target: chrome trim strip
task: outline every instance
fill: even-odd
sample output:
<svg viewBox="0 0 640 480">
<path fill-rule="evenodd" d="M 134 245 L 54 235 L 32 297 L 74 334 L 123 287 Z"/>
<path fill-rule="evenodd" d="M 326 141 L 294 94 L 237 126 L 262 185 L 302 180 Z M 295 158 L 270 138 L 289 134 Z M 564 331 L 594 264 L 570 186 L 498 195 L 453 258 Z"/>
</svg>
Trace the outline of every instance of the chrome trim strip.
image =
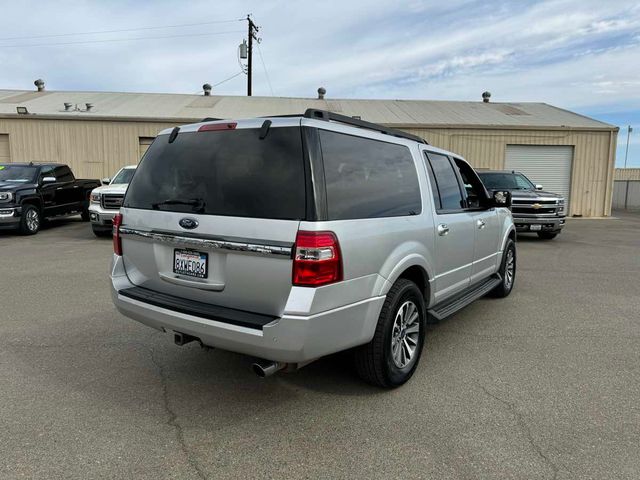
<svg viewBox="0 0 640 480">
<path fill-rule="evenodd" d="M 197 238 L 165 233 L 141 230 L 125 227 L 120 227 L 119 231 L 122 236 L 134 236 L 149 242 L 157 242 L 166 243 L 182 247 L 187 246 L 195 248 L 212 249 L 220 249 L 262 255 L 274 255 L 291 257 L 292 251 L 292 246 L 287 247 L 274 245 L 249 243 L 210 238 Z"/>
<path fill-rule="evenodd" d="M 545 219 L 552 218 L 557 218 L 558 215 L 557 212 L 549 213 L 528 213 L 520 212 L 514 211 L 516 212 L 512 212 L 513 219 L 514 218 L 522 217 L 529 218 L 541 218 Z"/>
<path fill-rule="evenodd" d="M 537 198 L 527 198 L 519 197 L 515 196 L 517 197 L 512 197 L 512 200 L 516 202 L 528 202 L 532 203 L 549 202 L 557 203 L 562 199 L 558 198 L 543 197 Z"/>
</svg>

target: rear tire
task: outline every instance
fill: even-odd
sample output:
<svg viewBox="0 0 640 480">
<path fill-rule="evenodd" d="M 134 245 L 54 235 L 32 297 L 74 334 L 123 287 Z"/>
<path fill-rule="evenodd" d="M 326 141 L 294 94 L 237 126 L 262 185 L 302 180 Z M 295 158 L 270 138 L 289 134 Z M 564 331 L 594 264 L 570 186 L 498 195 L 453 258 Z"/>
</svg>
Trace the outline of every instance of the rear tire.
<svg viewBox="0 0 640 480">
<path fill-rule="evenodd" d="M 506 243 L 500 268 L 498 273 L 502 276 L 502 281 L 495 289 L 490 292 L 490 295 L 494 297 L 501 298 L 507 297 L 511 292 L 515 283 L 516 273 L 516 251 L 515 242 L 509 238 Z"/>
<path fill-rule="evenodd" d="M 383 305 L 373 339 L 367 344 L 360 347 L 355 351 L 355 361 L 356 369 L 360 377 L 370 384 L 385 388 L 392 388 L 400 386 L 410 379 L 418 365 L 424 343 L 426 324 L 426 314 L 424 300 L 422 293 L 415 283 L 401 277 L 391 288 Z"/>
<path fill-rule="evenodd" d="M 555 238 L 558 234 L 559 233 L 553 232 L 537 232 L 538 237 L 545 240 L 550 240 Z"/>
<path fill-rule="evenodd" d="M 22 213 L 18 229 L 20 234 L 25 235 L 32 235 L 36 234 L 39 230 L 42 222 L 40 211 L 35 205 L 27 204 L 23 206 Z"/>
</svg>

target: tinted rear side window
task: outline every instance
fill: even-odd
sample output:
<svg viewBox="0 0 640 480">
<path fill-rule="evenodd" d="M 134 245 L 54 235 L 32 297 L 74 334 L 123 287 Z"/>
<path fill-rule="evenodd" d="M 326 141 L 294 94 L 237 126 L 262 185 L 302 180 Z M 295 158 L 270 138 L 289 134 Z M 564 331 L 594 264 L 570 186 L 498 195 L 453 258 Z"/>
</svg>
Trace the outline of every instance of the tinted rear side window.
<svg viewBox="0 0 640 480">
<path fill-rule="evenodd" d="M 305 183 L 301 134 L 300 127 L 271 128 L 265 139 L 259 139 L 259 129 L 249 129 L 180 133 L 173 143 L 169 144 L 167 135 L 159 136 L 148 149 L 129 186 L 124 203 L 124 207 L 230 216 L 281 219 L 303 219 L 305 215 Z"/>
<path fill-rule="evenodd" d="M 54 174 L 58 182 L 71 182 L 75 180 L 74 176 L 69 167 L 65 166 L 60 166 L 55 168 Z"/>
<path fill-rule="evenodd" d="M 328 215 L 329 220 L 334 220 L 414 215 L 421 212 L 421 199 L 416 169 L 410 150 L 405 146 L 378 141 L 324 130 L 319 131 L 326 183 Z"/>
</svg>

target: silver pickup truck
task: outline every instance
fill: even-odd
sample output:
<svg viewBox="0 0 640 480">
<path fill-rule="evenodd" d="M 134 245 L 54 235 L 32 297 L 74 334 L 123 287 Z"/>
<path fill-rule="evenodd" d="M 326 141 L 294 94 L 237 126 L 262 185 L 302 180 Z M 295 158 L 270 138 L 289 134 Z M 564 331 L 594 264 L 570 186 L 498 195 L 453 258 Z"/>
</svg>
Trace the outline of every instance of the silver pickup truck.
<svg viewBox="0 0 640 480">
<path fill-rule="evenodd" d="M 135 164 L 121 168 L 112 179 L 106 178 L 102 180 L 103 185 L 92 190 L 90 197 L 89 212 L 89 217 L 94 234 L 99 237 L 112 235 L 112 220 L 115 214 L 119 212 L 125 193 L 137 166 Z"/>
<path fill-rule="evenodd" d="M 111 268 L 112 299 L 121 313 L 153 328 L 172 334 L 178 346 L 192 341 L 257 357 L 253 370 L 263 377 L 280 370 L 294 370 L 316 359 L 342 350 L 353 349 L 357 371 L 367 382 L 387 388 L 404 384 L 416 370 L 424 343 L 427 321 L 441 320 L 488 293 L 503 298 L 512 291 L 516 272 L 516 243 L 508 191 L 488 192 L 475 172 L 461 156 L 439 149 L 412 135 L 326 111 L 308 110 L 304 115 L 206 122 L 163 130 L 153 142 L 132 179 L 119 214 L 114 217 L 114 253 Z"/>
</svg>

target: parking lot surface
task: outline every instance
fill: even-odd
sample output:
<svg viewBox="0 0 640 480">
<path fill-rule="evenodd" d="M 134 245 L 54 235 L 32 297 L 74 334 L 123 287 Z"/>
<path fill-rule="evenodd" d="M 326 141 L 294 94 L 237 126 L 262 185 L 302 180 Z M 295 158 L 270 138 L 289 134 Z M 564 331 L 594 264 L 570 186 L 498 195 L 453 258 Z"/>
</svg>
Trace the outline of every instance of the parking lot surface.
<svg viewBox="0 0 640 480">
<path fill-rule="evenodd" d="M 348 366 L 348 353 L 325 358 L 296 372 L 259 380 L 251 371 L 249 358 L 218 350 L 205 351 L 194 344 L 176 347 L 171 338 L 117 314 L 109 298 L 108 269 L 111 241 L 93 238 L 89 225 L 77 219 L 57 221 L 31 238 L 0 232 L 0 478 L 182 478 L 409 478 L 474 479 L 479 478 L 550 479 L 555 478 L 640 479 L 640 215 L 622 215 L 616 220 L 571 220 L 562 235 L 550 242 L 520 236 L 518 243 L 518 276 L 513 294 L 505 300 L 482 299 L 451 318 L 430 328 L 422 360 L 413 379 L 401 389 L 386 391 L 364 385 Z"/>
</svg>

